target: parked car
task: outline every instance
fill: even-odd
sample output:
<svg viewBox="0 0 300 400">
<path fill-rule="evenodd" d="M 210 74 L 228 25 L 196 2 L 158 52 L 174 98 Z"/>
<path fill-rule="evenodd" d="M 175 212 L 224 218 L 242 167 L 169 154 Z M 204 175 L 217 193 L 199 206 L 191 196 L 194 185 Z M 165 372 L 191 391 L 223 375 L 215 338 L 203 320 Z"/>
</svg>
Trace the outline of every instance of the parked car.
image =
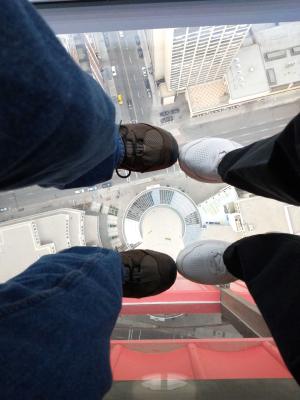
<svg viewBox="0 0 300 400">
<path fill-rule="evenodd" d="M 111 67 L 112 73 L 113 76 L 117 76 L 116 67 L 114 66 Z"/>
<path fill-rule="evenodd" d="M 112 185 L 112 181 L 108 181 L 101 184 L 102 189 L 103 188 L 111 187 Z"/>
<path fill-rule="evenodd" d="M 176 109 L 172 109 L 171 112 L 170 110 L 171 114 L 176 114 L 180 112 L 180 109 L 178 108 L 174 108 Z"/>
<path fill-rule="evenodd" d="M 94 191 L 98 189 L 97 186 L 92 186 L 94 187 L 90 187 L 86 190 L 88 191 L 91 192 L 89 191 Z"/>
<path fill-rule="evenodd" d="M 143 51 L 141 47 L 138 47 L 137 52 L 138 50 L 138 55 L 140 58 L 144 58 Z"/>
<path fill-rule="evenodd" d="M 0 212 L 4 212 L 8 211 L 8 208 L 4 207 L 2 208 L 0 208 Z"/>
<path fill-rule="evenodd" d="M 147 90 L 148 88 L 150 90 L 151 89 L 149 79 L 148 78 L 144 78 L 144 82 Z"/>
<path fill-rule="evenodd" d="M 84 193 L 85 189 L 84 191 L 84 188 L 81 188 L 76 190 L 73 192 L 76 194 Z"/>
<path fill-rule="evenodd" d="M 135 41 L 138 47 L 139 45 L 140 47 L 141 41 L 140 43 L 140 39 L 138 35 L 135 35 Z"/>
<path fill-rule="evenodd" d="M 122 38 L 124 37 L 124 32 L 123 31 L 119 31 L 119 35 L 121 39 Z"/>
<path fill-rule="evenodd" d="M 122 105 L 123 103 L 123 98 L 121 94 L 118 94 L 117 99 L 119 105 Z"/>
<path fill-rule="evenodd" d="M 151 89 L 147 89 L 147 94 L 148 98 L 152 98 L 152 94 Z"/>
<path fill-rule="evenodd" d="M 162 124 L 173 121 L 174 117 L 173 119 L 173 116 L 167 116 L 163 118 L 162 117 L 160 121 Z"/>
<path fill-rule="evenodd" d="M 146 77 L 148 76 L 147 69 L 144 65 L 142 68 L 143 76 Z"/>
<path fill-rule="evenodd" d="M 161 113 L 160 111 L 160 116 L 166 116 L 170 114 L 170 111 L 162 111 Z"/>
<path fill-rule="evenodd" d="M 132 109 L 133 108 L 133 104 L 131 99 L 128 99 L 127 101 L 127 105 L 129 109 Z"/>
</svg>

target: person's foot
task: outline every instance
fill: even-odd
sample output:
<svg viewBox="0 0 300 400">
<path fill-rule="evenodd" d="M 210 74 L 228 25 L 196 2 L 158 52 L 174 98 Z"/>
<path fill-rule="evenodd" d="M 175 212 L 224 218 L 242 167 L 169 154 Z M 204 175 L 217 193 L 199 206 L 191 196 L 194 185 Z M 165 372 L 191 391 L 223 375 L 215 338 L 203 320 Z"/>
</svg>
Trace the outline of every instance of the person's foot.
<svg viewBox="0 0 300 400">
<path fill-rule="evenodd" d="M 223 258 L 224 251 L 231 244 L 224 241 L 214 240 L 204 240 L 192 243 L 183 249 L 179 254 L 176 261 L 178 272 L 186 278 L 192 281 L 204 284 L 212 285 L 229 283 L 238 279 L 229 273 L 224 263 Z"/>
<path fill-rule="evenodd" d="M 176 280 L 177 270 L 175 261 L 168 255 L 158 252 L 150 250 L 129 250 L 124 252 L 120 252 L 124 268 L 123 297 L 139 298 L 156 295 L 170 288 Z"/>
<path fill-rule="evenodd" d="M 125 152 L 124 157 L 117 169 L 117 174 L 122 177 L 126 177 L 129 176 L 131 171 L 142 172 L 148 172 L 167 168 L 174 164 L 177 161 L 179 153 L 178 145 L 175 139 L 169 132 L 157 127 L 142 123 L 135 124 L 126 124 L 120 126 L 120 134 L 124 144 Z M 118 171 L 120 169 L 128 170 L 129 172 L 126 176 L 121 175 Z"/>
<path fill-rule="evenodd" d="M 221 183 L 222 179 L 218 173 L 218 167 L 222 159 L 227 153 L 239 148 L 243 146 L 231 140 L 218 138 L 209 138 L 205 137 L 188 143 L 181 147 L 179 157 L 179 163 L 182 170 L 190 177 L 199 181 L 211 183 Z"/>
</svg>

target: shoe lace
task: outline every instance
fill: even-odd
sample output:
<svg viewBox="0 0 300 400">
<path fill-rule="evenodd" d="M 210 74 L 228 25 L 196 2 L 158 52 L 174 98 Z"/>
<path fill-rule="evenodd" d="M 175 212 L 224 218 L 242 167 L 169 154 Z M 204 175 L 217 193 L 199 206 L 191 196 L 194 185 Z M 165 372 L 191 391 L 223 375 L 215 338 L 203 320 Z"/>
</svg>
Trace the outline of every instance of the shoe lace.
<svg viewBox="0 0 300 400">
<path fill-rule="evenodd" d="M 125 279 L 127 282 L 134 283 L 139 283 L 141 280 L 141 267 L 140 263 L 131 258 L 126 259 L 128 260 L 123 261 L 123 264 L 126 269 L 125 270 Z"/>
<path fill-rule="evenodd" d="M 137 157 L 142 157 L 144 153 L 144 144 L 142 139 L 136 139 L 135 141 L 131 141 L 133 150 L 133 154 Z M 122 125 L 122 120 L 119 125 L 119 129 L 121 129 L 121 128 L 126 131 L 125 132 L 122 137 L 122 138 L 124 145 L 125 155 L 124 153 L 124 158 L 128 157 L 127 156 L 126 141 L 128 133 L 129 135 L 129 130 L 127 126 L 126 125 Z M 132 170 L 128 169 L 128 173 L 125 175 L 120 174 L 118 167 L 116 170 L 117 175 L 121 178 L 128 178 L 131 174 Z"/>
</svg>

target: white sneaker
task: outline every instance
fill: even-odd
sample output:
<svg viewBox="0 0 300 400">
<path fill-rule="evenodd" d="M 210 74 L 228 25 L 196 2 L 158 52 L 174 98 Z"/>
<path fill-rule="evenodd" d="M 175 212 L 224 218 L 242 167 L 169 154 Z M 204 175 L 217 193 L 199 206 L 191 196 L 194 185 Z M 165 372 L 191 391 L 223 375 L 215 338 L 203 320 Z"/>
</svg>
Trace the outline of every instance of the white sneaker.
<svg viewBox="0 0 300 400">
<path fill-rule="evenodd" d="M 218 138 L 209 138 L 205 137 L 188 143 L 181 147 L 179 157 L 179 163 L 182 170 L 189 176 L 199 181 L 211 183 L 221 183 L 222 179 L 218 173 L 218 167 L 223 157 L 229 152 L 243 146 L 231 140 Z"/>
<path fill-rule="evenodd" d="M 217 240 L 204 240 L 192 243 L 182 250 L 179 254 L 176 261 L 178 271 L 186 278 L 192 281 L 204 284 L 212 285 L 229 283 L 238 279 L 229 273 L 224 263 L 223 258 L 224 251 L 231 243 Z"/>
</svg>

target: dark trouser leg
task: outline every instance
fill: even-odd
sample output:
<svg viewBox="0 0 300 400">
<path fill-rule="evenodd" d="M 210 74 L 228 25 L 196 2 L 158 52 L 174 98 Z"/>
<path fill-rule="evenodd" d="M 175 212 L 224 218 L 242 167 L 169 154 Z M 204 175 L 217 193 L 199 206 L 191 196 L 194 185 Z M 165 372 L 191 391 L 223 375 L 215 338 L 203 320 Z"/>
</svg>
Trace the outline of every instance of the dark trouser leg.
<svg viewBox="0 0 300 400">
<path fill-rule="evenodd" d="M 245 281 L 250 292 L 254 298 L 267 324 L 290 371 L 300 385 L 300 237 L 288 234 L 270 233 L 244 238 L 234 243 L 227 248 L 224 254 L 224 262 L 230 272 L 236 277 Z"/>
<path fill-rule="evenodd" d="M 272 137 L 259 141 L 240 149 L 235 150 L 227 154 L 220 163 L 218 171 L 222 178 L 226 183 L 261 196 L 272 198 L 281 201 L 296 205 L 300 205 L 300 190 L 299 186 L 300 180 L 300 113 L 287 126 L 281 133 Z"/>
</svg>

